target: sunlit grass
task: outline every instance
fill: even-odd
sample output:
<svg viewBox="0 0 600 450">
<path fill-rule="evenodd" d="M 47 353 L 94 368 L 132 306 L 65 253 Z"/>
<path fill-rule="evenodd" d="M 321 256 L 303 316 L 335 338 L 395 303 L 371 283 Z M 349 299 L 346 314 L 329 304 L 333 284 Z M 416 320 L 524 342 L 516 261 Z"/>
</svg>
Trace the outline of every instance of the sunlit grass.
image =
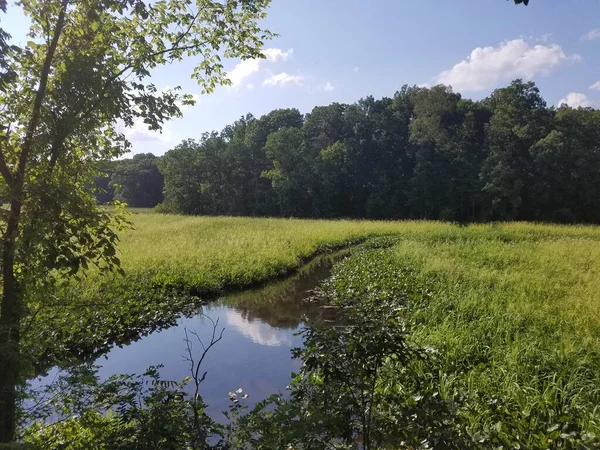
<svg viewBox="0 0 600 450">
<path fill-rule="evenodd" d="M 494 448 L 516 448 L 511 445 L 518 442 L 521 448 L 571 448 L 566 442 L 586 442 L 586 446 L 573 448 L 597 448 L 600 431 L 600 277 L 600 229 L 595 227 L 559 227 L 529 224 L 501 224 L 448 229 L 443 226 L 421 233 L 403 233 L 391 248 L 358 253 L 339 267 L 334 284 L 340 296 L 381 297 L 391 296 L 406 305 L 406 315 L 410 339 L 420 345 L 436 351 L 450 398 L 456 401 L 470 433 L 487 442 L 511 442 Z"/>
<path fill-rule="evenodd" d="M 119 248 L 123 268 L 128 275 L 140 271 L 153 273 L 162 278 L 172 277 L 185 280 L 187 284 L 202 288 L 217 289 L 231 284 L 244 285 L 280 275 L 297 266 L 305 259 L 322 249 L 339 246 L 371 236 L 396 233 L 402 230 L 417 230 L 424 225 L 417 222 L 394 223 L 340 220 L 334 221 L 257 218 L 212 217 L 198 217 L 151 214 L 134 214 L 133 219 L 135 229 L 123 232 Z M 424 226 L 433 229 L 446 225 L 432 223 Z"/>
<path fill-rule="evenodd" d="M 218 288 L 230 284 L 243 285 L 277 276 L 298 265 L 301 261 L 322 249 L 378 235 L 397 235 L 402 237 L 407 249 L 414 246 L 424 252 L 436 251 L 426 270 L 433 270 L 436 264 L 453 266 L 457 272 L 472 270 L 472 265 L 483 270 L 472 274 L 485 279 L 485 271 L 494 269 L 494 265 L 504 264 L 513 277 L 520 277 L 515 268 L 532 264 L 540 268 L 541 251 L 569 253 L 568 249 L 577 246 L 582 248 L 580 259 L 557 257 L 546 262 L 545 270 L 574 272 L 579 277 L 591 277 L 582 265 L 587 264 L 583 255 L 593 251 L 586 243 L 600 240 L 600 231 L 594 226 L 555 226 L 518 223 L 461 227 L 447 223 L 413 221 L 393 222 L 389 221 L 315 220 L 219 217 L 198 217 L 157 214 L 136 210 L 133 216 L 134 229 L 122 233 L 119 249 L 123 268 L 129 275 L 139 271 L 154 273 L 162 278 L 177 277 L 196 287 Z M 529 257 L 528 248 L 535 245 L 536 253 Z M 512 252 L 513 245 L 518 247 L 518 251 Z M 542 238 L 545 244 L 536 244 Z M 596 252 L 588 258 L 594 259 Z M 457 265 L 456 261 L 465 262 Z"/>
<path fill-rule="evenodd" d="M 469 407 L 465 416 L 475 431 L 498 434 L 503 425 L 514 434 L 527 435 L 526 448 L 536 447 L 537 438 L 546 443 L 546 430 L 555 422 L 580 431 L 600 431 L 600 387 L 600 226 L 565 226 L 525 223 L 476 224 L 465 227 L 442 222 L 392 221 L 311 220 L 160 215 L 147 210 L 133 212 L 134 229 L 123 232 L 118 250 L 126 276 L 92 274 L 84 283 L 65 291 L 64 304 L 104 302 L 89 309 L 66 309 L 60 323 L 67 325 L 76 319 L 81 324 L 80 331 L 71 331 L 61 339 L 77 348 L 99 348 L 129 338 L 131 328 L 148 333 L 158 324 L 171 322 L 181 311 L 195 307 L 195 294 L 203 298 L 231 287 L 244 287 L 290 272 L 317 252 L 382 235 L 392 236 L 393 247 L 373 251 L 375 256 L 363 268 L 357 254 L 356 266 L 346 274 L 353 293 L 392 293 L 404 302 L 403 292 L 413 291 L 407 312 L 411 325 L 411 339 L 440 351 L 448 384 L 468 393 Z M 57 328 L 43 317 L 38 329 Z M 70 350 L 58 351 L 59 358 Z M 411 279 L 401 280 L 409 272 Z"/>
</svg>

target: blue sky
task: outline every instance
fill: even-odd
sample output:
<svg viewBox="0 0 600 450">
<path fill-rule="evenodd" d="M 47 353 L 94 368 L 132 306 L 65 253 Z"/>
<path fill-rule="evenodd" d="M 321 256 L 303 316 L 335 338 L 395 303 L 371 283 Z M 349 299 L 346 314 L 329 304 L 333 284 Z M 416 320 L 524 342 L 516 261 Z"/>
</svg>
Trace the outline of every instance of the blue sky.
<svg viewBox="0 0 600 450">
<path fill-rule="evenodd" d="M 248 112 L 258 117 L 276 108 L 296 107 L 302 112 L 308 112 L 315 106 L 338 102 L 353 102 L 364 96 L 392 96 L 403 84 L 432 85 L 441 82 L 451 85 L 465 96 L 476 99 L 487 96 L 492 90 L 518 77 L 535 80 L 548 104 L 556 105 L 563 100 L 573 106 L 600 106 L 600 2 L 596 0 L 531 0 L 528 7 L 514 5 L 511 0 L 273 0 L 264 25 L 281 36 L 267 43 L 267 59 L 259 61 L 228 61 L 226 65 L 236 86 L 218 88 L 213 94 L 200 96 L 196 105 L 185 110 L 183 118 L 169 122 L 162 134 L 152 133 L 139 126 L 128 132 L 135 153 L 150 152 L 159 155 L 172 148 L 183 139 L 200 137 L 203 131 L 219 130 Z M 185 93 L 200 94 L 200 89 L 189 76 L 195 61 L 189 60 L 183 63 L 161 68 L 154 73 L 153 81 L 159 88 L 181 85 Z M 3 26 L 18 35 L 19 21 L 3 22 Z"/>
</svg>

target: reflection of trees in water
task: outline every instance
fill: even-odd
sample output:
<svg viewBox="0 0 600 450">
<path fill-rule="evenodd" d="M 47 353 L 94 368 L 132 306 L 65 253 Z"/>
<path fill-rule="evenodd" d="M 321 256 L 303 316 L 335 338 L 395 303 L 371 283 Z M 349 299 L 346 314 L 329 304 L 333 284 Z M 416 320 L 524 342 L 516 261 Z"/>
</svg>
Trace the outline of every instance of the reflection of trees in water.
<svg viewBox="0 0 600 450">
<path fill-rule="evenodd" d="M 318 284 L 330 276 L 333 264 L 348 254 L 348 249 L 333 254 L 318 258 L 303 268 L 294 276 L 276 283 L 271 283 L 262 288 L 228 296 L 222 300 L 223 304 L 236 310 L 246 320 L 251 321 L 257 319 L 261 320 L 276 328 L 289 329 L 295 329 L 305 320 L 313 321 L 318 320 L 335 320 L 335 311 L 323 308 L 321 303 L 314 301 L 305 301 Z"/>
</svg>

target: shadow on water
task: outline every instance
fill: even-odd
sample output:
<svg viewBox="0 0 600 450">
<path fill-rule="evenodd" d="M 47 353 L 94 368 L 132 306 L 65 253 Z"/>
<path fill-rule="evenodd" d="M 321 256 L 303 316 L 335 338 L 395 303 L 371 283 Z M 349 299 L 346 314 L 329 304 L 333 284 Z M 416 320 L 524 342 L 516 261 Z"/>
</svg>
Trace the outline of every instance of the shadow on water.
<svg viewBox="0 0 600 450">
<path fill-rule="evenodd" d="M 296 329 L 303 323 L 310 321 L 336 321 L 336 316 L 333 310 L 325 308 L 318 302 L 306 300 L 311 296 L 311 292 L 323 281 L 330 277 L 333 265 L 350 254 L 351 250 L 345 249 L 329 255 L 321 256 L 302 268 L 293 276 L 278 282 L 270 283 L 263 287 L 226 296 L 219 299 L 217 304 L 234 309 L 247 321 L 260 320 L 274 328 L 283 329 Z"/>
</svg>

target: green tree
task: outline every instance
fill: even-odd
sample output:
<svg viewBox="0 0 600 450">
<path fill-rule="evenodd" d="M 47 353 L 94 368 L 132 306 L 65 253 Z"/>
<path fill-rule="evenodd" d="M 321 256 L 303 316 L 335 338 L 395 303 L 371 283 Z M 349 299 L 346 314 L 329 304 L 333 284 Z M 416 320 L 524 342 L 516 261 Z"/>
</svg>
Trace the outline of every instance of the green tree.
<svg viewBox="0 0 600 450">
<path fill-rule="evenodd" d="M 413 97 L 415 117 L 410 126 L 410 141 L 414 146 L 415 164 L 413 176 L 411 180 L 411 193 L 410 197 L 411 209 L 418 218 L 429 218 L 438 217 L 444 208 L 448 208 L 453 211 L 451 200 L 454 199 L 449 188 L 452 184 L 453 174 L 451 168 L 450 148 L 452 147 L 453 128 L 457 123 L 459 95 L 452 92 L 451 88 L 444 86 L 436 86 L 431 89 L 424 89 L 414 93 Z"/>
<path fill-rule="evenodd" d="M 129 148 L 124 135 L 116 130 L 118 122 L 130 127 L 138 117 L 151 129 L 157 130 L 168 117 L 180 115 L 178 102 L 192 103 L 191 96 L 181 96 L 176 91 L 162 92 L 146 81 L 155 67 L 191 56 L 199 56 L 201 61 L 193 73 L 205 92 L 210 92 L 219 84 L 228 83 L 221 57 L 260 58 L 263 41 L 272 35 L 258 25 L 270 0 L 225 1 L 198 0 L 194 3 L 180 0 L 162 0 L 148 4 L 137 0 L 61 0 L 43 1 L 25 0 L 17 4 L 30 20 L 29 40 L 24 48 L 11 48 L 1 56 L 0 125 L 0 195 L 6 206 L 2 210 L 2 295 L 0 316 L 0 442 L 12 441 L 15 431 L 15 388 L 23 372 L 20 325 L 29 302 L 41 301 L 43 291 L 51 288 L 56 279 L 75 274 L 92 262 L 107 269 L 118 264 L 114 248 L 117 237 L 114 225 L 117 216 L 98 208 L 89 188 L 96 174 L 95 161 L 113 159 Z M 6 47 L 8 37 L 1 31 L 0 45 Z"/>
<path fill-rule="evenodd" d="M 446 219 L 463 223 L 480 220 L 550 220 L 597 221 L 598 142 L 598 111 L 590 108 L 548 108 L 534 83 L 516 80 L 509 86 L 495 91 L 490 97 L 477 102 L 464 99 L 446 86 L 423 88 L 405 86 L 391 98 L 376 99 L 367 97 L 349 105 L 336 103 L 315 108 L 305 118 L 296 110 L 276 110 L 258 119 L 248 115 L 221 131 L 207 134 L 191 148 L 178 149 L 165 158 L 162 170 L 167 178 L 167 203 L 175 205 L 174 210 L 187 213 L 245 215 L 286 215 L 326 217 Z M 172 202 L 178 192 L 186 196 Z"/>
<path fill-rule="evenodd" d="M 348 151 L 345 145 L 338 141 L 333 144 L 321 150 L 316 161 L 316 169 L 319 182 L 319 189 L 318 208 L 320 216 L 325 217 L 339 217 L 344 215 L 345 192 L 347 184 L 348 168 Z"/>
<path fill-rule="evenodd" d="M 116 166 L 115 170 L 111 178 L 111 187 L 114 188 L 114 199 L 125 202 L 130 206 L 135 207 L 151 208 L 162 202 L 164 182 L 163 177 L 160 173 L 157 166 L 157 157 L 152 154 L 149 153 L 145 154 L 137 154 L 132 159 L 120 161 Z"/>
<path fill-rule="evenodd" d="M 280 211 L 280 203 L 270 180 L 262 176 L 263 172 L 272 168 L 272 162 L 268 159 L 264 149 L 268 135 L 284 128 L 302 128 L 304 120 L 302 114 L 296 109 L 279 109 L 272 111 L 259 119 L 250 123 L 245 133 L 245 143 L 252 168 L 252 190 L 253 214 L 266 215 L 277 215 Z"/>
<path fill-rule="evenodd" d="M 414 147 L 415 163 L 413 177 L 411 181 L 411 209 L 417 217 L 436 218 L 465 221 L 474 216 L 475 203 L 479 203 L 478 192 L 481 188 L 478 178 L 479 169 L 483 158 L 483 136 L 484 124 L 489 118 L 480 106 L 472 102 L 462 100 L 460 96 L 444 86 L 437 86 L 430 89 L 416 91 L 413 95 L 415 117 L 410 126 L 410 140 Z"/>
<path fill-rule="evenodd" d="M 162 208 L 168 211 L 175 211 L 188 214 L 200 211 L 200 201 L 198 193 L 198 187 L 201 182 L 201 176 L 198 167 L 196 163 L 198 143 L 191 138 L 182 142 L 173 149 L 168 151 L 159 160 L 158 164 L 159 170 L 164 178 L 164 188 L 165 196 Z"/>
<path fill-rule="evenodd" d="M 530 218 L 535 201 L 530 192 L 532 168 L 531 146 L 550 132 L 552 127 L 553 112 L 548 109 L 533 81 L 525 83 L 520 80 L 514 80 L 509 87 L 498 89 L 483 103 L 493 112 L 486 131 L 486 145 L 487 157 L 481 169 L 481 177 L 484 182 L 483 190 L 487 196 L 488 212 L 491 217 L 505 220 Z"/>
<path fill-rule="evenodd" d="M 575 109 L 564 106 L 556 113 L 555 129 L 532 146 L 530 150 L 533 163 L 532 183 L 531 192 L 535 200 L 532 213 L 536 220 L 547 220 L 563 222 L 583 221 L 596 222 L 600 219 L 600 152 L 597 144 L 600 138 L 599 125 L 600 115 L 598 111 L 583 108 Z"/>
<path fill-rule="evenodd" d="M 265 171 L 262 176 L 271 180 L 273 188 L 279 197 L 280 216 L 302 216 L 311 215 L 312 211 L 311 207 L 312 193 L 310 189 L 312 174 L 311 161 L 307 159 L 306 150 L 303 140 L 302 130 L 295 128 L 284 128 L 280 130 L 270 134 L 264 148 L 267 156 L 273 165 L 272 169 Z"/>
<path fill-rule="evenodd" d="M 99 173 L 94 179 L 93 188 L 94 195 L 99 204 L 105 204 L 114 201 L 114 190 L 110 185 L 111 179 L 115 166 L 116 161 L 100 161 L 97 166 L 97 169 Z"/>
</svg>

